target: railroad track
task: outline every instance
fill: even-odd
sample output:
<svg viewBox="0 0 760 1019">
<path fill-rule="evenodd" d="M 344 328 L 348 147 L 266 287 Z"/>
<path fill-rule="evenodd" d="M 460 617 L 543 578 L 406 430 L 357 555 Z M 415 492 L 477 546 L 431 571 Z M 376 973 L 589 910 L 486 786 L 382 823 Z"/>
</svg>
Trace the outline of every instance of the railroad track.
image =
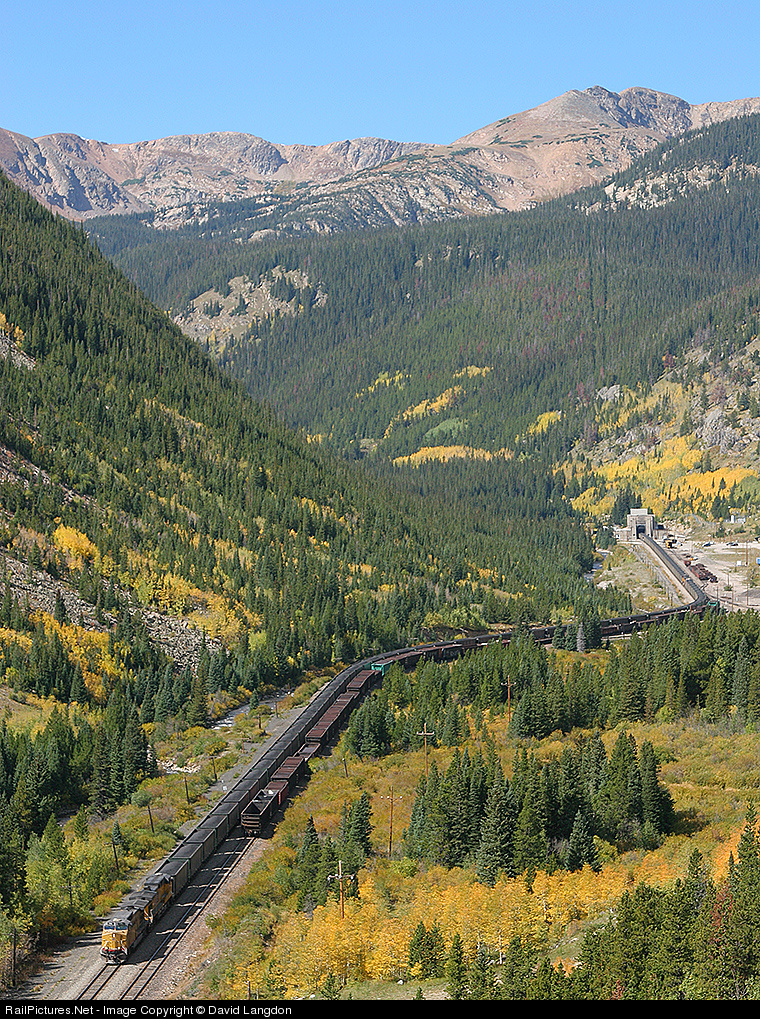
<svg viewBox="0 0 760 1019">
<path fill-rule="evenodd" d="M 422 661 L 445 662 L 493 643 L 509 644 L 512 634 L 504 632 L 416 645 L 372 656 L 346 668 L 319 690 L 287 729 L 279 735 L 195 827 L 146 880 L 143 889 L 127 897 L 104 931 L 103 944 L 120 959 L 137 960 L 164 924 L 145 930 L 152 917 L 167 906 L 161 890 L 170 887 L 169 913 L 186 898 L 186 889 L 195 887 L 195 876 L 204 872 L 206 862 L 220 852 L 226 854 L 226 843 L 241 823 L 249 835 L 258 836 L 290 796 L 309 759 L 329 745 L 375 682 L 394 664 L 408 671 Z M 601 621 L 602 638 L 624 636 L 644 627 L 695 612 L 701 614 L 708 604 L 704 591 L 692 580 L 683 575 L 681 589 L 694 600 L 688 604 L 658 612 L 637 614 Z M 138 987 L 137 975 L 122 996 L 140 996 L 163 964 L 162 960 Z M 113 977 L 104 973 L 95 977 L 84 993 L 101 994 L 105 987 L 114 988 Z M 646 542 L 651 552 L 674 573 L 681 569 L 675 560 L 652 542 Z M 530 630 L 535 641 L 547 644 L 553 640 L 557 626 L 537 626 Z M 164 949 L 178 928 L 173 928 L 148 960 L 141 961 L 145 974 Z"/>
<path fill-rule="evenodd" d="M 169 911 L 143 941 L 139 949 L 122 966 L 104 963 L 75 1000 L 135 1000 L 146 997 L 151 984 L 167 963 L 171 964 L 175 952 L 225 884 L 242 858 L 251 848 L 251 840 L 238 828 L 226 841 L 221 849 L 208 860 Z"/>
</svg>

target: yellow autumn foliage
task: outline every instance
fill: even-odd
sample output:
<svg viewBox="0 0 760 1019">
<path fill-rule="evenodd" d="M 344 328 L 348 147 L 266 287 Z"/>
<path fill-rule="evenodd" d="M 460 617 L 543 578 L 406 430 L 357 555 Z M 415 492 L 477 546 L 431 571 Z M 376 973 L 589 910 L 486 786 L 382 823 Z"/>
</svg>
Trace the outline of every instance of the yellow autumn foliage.
<svg viewBox="0 0 760 1019">
<path fill-rule="evenodd" d="M 0 331 L 19 344 L 24 340 L 24 333 L 19 327 L 8 321 L 4 313 L 0 311 Z"/>
<path fill-rule="evenodd" d="M 53 535 L 54 544 L 65 554 L 77 561 L 87 560 L 91 561 L 95 559 L 97 552 L 97 548 L 94 544 L 86 535 L 74 528 L 61 524 L 56 529 Z"/>
<path fill-rule="evenodd" d="M 492 367 L 488 366 L 479 367 L 470 365 L 454 373 L 453 378 L 466 377 L 470 378 L 478 376 L 485 376 L 490 373 L 493 369 Z"/>
<path fill-rule="evenodd" d="M 128 550 L 127 569 L 118 573 L 119 583 L 124 587 L 132 589 L 139 603 L 145 607 L 151 607 L 164 614 L 187 618 L 193 624 L 204 631 L 211 639 L 235 640 L 244 625 L 255 630 L 261 627 L 261 618 L 239 606 L 235 611 L 230 609 L 228 598 L 221 594 L 199 588 L 189 580 L 158 565 L 153 558 Z"/>
<path fill-rule="evenodd" d="M 29 634 L 4 627 L 0 627 L 0 648 L 5 645 L 16 643 L 26 651 L 30 649 L 32 642 L 32 638 Z"/>
<path fill-rule="evenodd" d="M 346 899 L 344 919 L 340 917 L 340 905 L 333 900 L 315 909 L 311 922 L 303 913 L 289 914 L 277 930 L 273 954 L 285 980 L 290 998 L 315 993 L 331 972 L 341 980 L 395 980 L 407 974 L 410 944 L 420 922 L 429 928 L 437 924 L 447 948 L 458 934 L 467 957 L 473 959 L 482 945 L 497 956 L 517 934 L 543 949 L 573 922 L 611 910 L 631 880 L 628 869 L 618 865 L 596 874 L 587 867 L 578 872 L 538 873 L 530 890 L 523 879 L 501 878 L 492 888 L 477 882 L 463 871 L 434 867 L 416 875 L 396 909 L 389 905 L 386 887 L 380 887 L 373 876 L 362 872 L 359 899 Z"/>
<path fill-rule="evenodd" d="M 607 493 L 598 499 L 593 488 L 587 489 L 572 501 L 575 509 L 596 517 L 611 512 L 616 490 L 629 482 L 641 495 L 642 503 L 659 516 L 666 514 L 677 500 L 681 499 L 696 512 L 709 514 L 713 500 L 720 490 L 729 493 L 733 485 L 759 476 L 757 471 L 744 467 L 724 467 L 708 471 L 695 471 L 702 458 L 702 452 L 692 447 L 689 437 L 679 435 L 665 440 L 644 455 L 630 457 L 624 461 L 603 463 L 593 469 L 595 474 L 604 479 L 608 487 Z"/>
<path fill-rule="evenodd" d="M 437 397 L 431 400 L 426 399 L 417 404 L 406 409 L 401 416 L 403 420 L 407 421 L 422 417 L 428 414 L 436 414 L 449 407 L 457 396 L 463 391 L 461 386 L 455 386 L 446 390 Z"/>
<path fill-rule="evenodd" d="M 103 678 L 115 679 L 124 668 L 119 659 L 127 656 L 129 648 L 118 644 L 109 651 L 109 637 L 107 633 L 88 630 L 77 625 L 60 623 L 46 613 L 38 611 L 31 614 L 31 622 L 41 624 L 46 634 L 56 633 L 69 660 L 79 665 L 87 688 L 97 701 L 102 702 L 106 695 Z M 32 647 L 33 640 L 32 635 L 0 627 L 0 655 L 8 660 L 6 648 L 15 643 L 27 653 Z"/>
<path fill-rule="evenodd" d="M 631 725 L 636 740 L 651 739 L 654 745 L 672 747 L 675 755 L 663 765 L 663 775 L 679 812 L 698 811 L 708 822 L 697 835 L 671 834 L 657 850 L 618 855 L 608 846 L 602 871 L 538 873 L 529 888 L 524 877 L 499 879 L 493 888 L 479 883 L 471 870 L 414 864 L 413 860 L 372 857 L 359 876 L 359 898 L 347 900 L 344 919 L 334 898 L 310 916 L 294 910 L 294 898 L 268 912 L 272 937 L 252 939 L 241 932 L 237 967 L 229 985 L 244 997 L 247 980 L 264 989 L 273 971 L 283 981 L 288 999 L 316 994 L 331 972 L 340 981 L 392 981 L 409 978 L 409 946 L 419 924 L 438 926 L 447 952 L 456 933 L 462 940 L 467 963 L 472 961 L 481 945 L 492 959 L 505 952 L 515 934 L 529 940 L 537 950 L 555 953 L 560 946 L 574 958 L 571 941 L 580 942 L 583 932 L 609 920 L 623 895 L 641 882 L 664 888 L 685 873 L 692 850 L 698 847 L 715 878 L 725 875 L 744 826 L 738 807 L 740 790 L 749 794 L 757 786 L 758 734 L 717 733 L 682 722 Z M 381 764 L 351 759 L 349 772 L 336 764 L 317 764 L 307 792 L 294 799 L 277 831 L 266 871 L 251 875 L 248 887 L 231 912 L 232 923 L 243 931 L 250 902 L 266 901 L 268 881 L 295 856 L 295 850 L 277 844 L 280 838 L 295 846 L 309 815 L 319 832 L 335 833 L 339 829 L 341 807 L 366 788 L 371 794 L 375 852 L 388 852 L 389 790 L 394 789 L 394 832 L 401 832 L 409 823 L 417 778 L 424 767 L 423 751 L 386 758 Z M 535 748 L 540 761 L 559 758 L 567 739 L 558 734 Z M 499 747 L 506 746 L 507 719 L 500 716 L 490 719 L 489 730 Z M 433 751 L 440 775 L 445 773 L 454 751 L 442 748 Z M 609 756 L 619 733 L 608 729 L 601 734 Z M 556 657 L 563 670 L 577 657 L 575 652 L 560 651 Z M 598 666 L 609 659 L 605 652 L 594 652 Z"/>
<path fill-rule="evenodd" d="M 548 411 L 538 416 L 536 420 L 528 429 L 528 434 L 541 434 L 547 430 L 550 424 L 554 423 L 561 418 L 561 411 Z"/>
<path fill-rule="evenodd" d="M 393 463 L 397 465 L 406 464 L 414 465 L 431 460 L 437 460 L 446 461 L 456 458 L 491 459 L 496 455 L 487 450 L 461 445 L 449 445 L 443 446 L 423 447 L 413 454 L 396 458 Z"/>
<path fill-rule="evenodd" d="M 390 373 L 384 372 L 371 384 L 364 390 L 356 392 L 355 396 L 358 399 L 362 397 L 365 392 L 371 394 L 382 385 L 389 386 L 394 385 L 398 388 L 403 388 L 404 380 L 409 377 L 398 371 L 395 375 L 391 376 Z"/>
<path fill-rule="evenodd" d="M 130 650 L 125 646 L 115 645 L 112 653 L 109 649 L 109 633 L 88 630 L 81 626 L 57 622 L 53 617 L 43 613 L 33 613 L 32 621 L 42 623 L 47 633 L 56 632 L 70 660 L 76 662 L 81 669 L 86 687 L 98 702 L 103 702 L 107 693 L 104 683 L 104 677 L 115 680 L 123 669 L 116 655 L 126 656 Z"/>
</svg>

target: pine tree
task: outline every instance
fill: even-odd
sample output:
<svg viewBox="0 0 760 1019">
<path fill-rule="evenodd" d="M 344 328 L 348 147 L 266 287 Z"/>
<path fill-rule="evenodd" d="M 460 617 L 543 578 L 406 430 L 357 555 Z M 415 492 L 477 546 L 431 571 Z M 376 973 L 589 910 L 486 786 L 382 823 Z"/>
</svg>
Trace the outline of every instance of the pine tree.
<svg viewBox="0 0 760 1019">
<path fill-rule="evenodd" d="M 319 904 L 326 904 L 329 889 L 332 888 L 336 899 L 340 893 L 336 882 L 330 883 L 328 879 L 336 873 L 338 861 L 338 849 L 333 839 L 328 836 L 320 842 L 320 856 L 315 881 L 312 887 L 312 894 L 315 902 Z"/>
<path fill-rule="evenodd" d="M 524 801 L 517 820 L 515 831 L 513 857 L 515 874 L 520 874 L 545 869 L 548 850 L 545 825 L 544 806 L 540 796 L 540 780 L 533 761 L 532 766 L 533 772 L 529 780 Z"/>
<path fill-rule="evenodd" d="M 727 680 L 725 669 L 722 657 L 718 657 L 713 665 L 707 685 L 705 700 L 705 713 L 712 721 L 716 721 L 726 714 L 728 707 Z"/>
<path fill-rule="evenodd" d="M 90 800 L 92 808 L 98 812 L 104 812 L 109 810 L 111 806 L 111 758 L 109 738 L 105 726 L 102 724 L 97 727 L 95 733 L 92 764 L 92 778 L 90 786 Z"/>
<path fill-rule="evenodd" d="M 579 809 L 575 819 L 569 842 L 567 861 L 567 869 L 571 871 L 580 869 L 587 863 L 594 871 L 598 871 L 600 868 L 592 834 L 582 813 Z"/>
<path fill-rule="evenodd" d="M 409 948 L 409 969 L 422 962 L 426 937 L 427 933 L 424 922 L 420 921 L 410 941 Z M 425 978 L 421 971 L 420 975 Z"/>
<path fill-rule="evenodd" d="M 115 807 L 125 801 L 123 740 L 120 733 L 117 729 L 111 733 L 110 742 L 110 796 L 111 804 Z"/>
<path fill-rule="evenodd" d="M 353 841 L 365 855 L 370 855 L 372 851 L 371 838 L 373 827 L 371 823 L 371 808 L 368 794 L 365 790 L 358 800 L 352 804 L 348 818 L 347 840 Z"/>
<path fill-rule="evenodd" d="M 526 999 L 528 987 L 532 979 L 536 963 L 535 953 L 528 940 L 524 941 L 519 935 L 515 935 L 510 942 L 501 972 L 502 986 L 502 996 L 507 999 L 522 1000 Z"/>
<path fill-rule="evenodd" d="M 467 1000 L 485 1000 L 493 998 L 494 986 L 493 973 L 489 965 L 489 960 L 484 948 L 481 945 L 468 971 L 467 980 L 469 992 Z"/>
<path fill-rule="evenodd" d="M 42 835 L 42 840 L 52 854 L 59 859 L 65 855 L 67 856 L 64 836 L 63 832 L 54 815 L 51 814 Z"/>
<path fill-rule="evenodd" d="M 125 800 L 129 799 L 137 788 L 141 779 L 145 777 L 147 772 L 147 759 L 144 733 L 140 725 L 136 709 L 133 705 L 130 711 L 124 738 L 123 751 L 123 796 Z"/>
<path fill-rule="evenodd" d="M 489 792 L 476 857 L 475 867 L 478 877 L 483 883 L 493 887 L 500 872 L 512 873 L 512 844 L 514 831 L 514 821 L 507 802 L 509 794 L 502 781 L 495 781 Z"/>
<path fill-rule="evenodd" d="M 437 924 L 427 931 L 422 920 L 418 925 L 410 942 L 409 955 L 409 968 L 419 965 L 419 976 L 423 979 L 443 976 L 446 959 L 445 947 L 442 936 Z"/>
<path fill-rule="evenodd" d="M 61 624 L 68 623 L 68 618 L 65 603 L 59 590 L 57 590 L 56 595 L 54 613 L 54 617 L 57 622 Z"/>
<path fill-rule="evenodd" d="M 463 946 L 459 934 L 454 934 L 445 969 L 445 974 L 447 982 L 446 991 L 451 1000 L 464 1000 L 468 997 L 467 980 L 467 968 L 465 963 Z"/>
<path fill-rule="evenodd" d="M 586 636 L 583 623 L 581 622 L 578 627 L 576 638 L 576 646 L 575 650 L 583 654 L 586 650 Z"/>
<path fill-rule="evenodd" d="M 338 1000 L 340 996 L 340 985 L 334 973 L 330 971 L 323 984 L 320 990 L 320 996 L 328 1000 Z"/>
<path fill-rule="evenodd" d="M 186 719 L 189 726 L 195 726 L 208 727 L 209 723 L 208 700 L 207 696 L 205 679 L 198 673 L 193 680 L 190 700 L 186 709 Z"/>
<path fill-rule="evenodd" d="M 688 885 L 679 879 L 672 890 L 665 896 L 662 907 L 662 923 L 648 961 L 645 987 L 647 996 L 653 999 L 676 999 L 682 995 L 684 982 L 693 969 L 693 928 L 696 912 Z"/>
<path fill-rule="evenodd" d="M 736 706 L 739 716 L 744 723 L 747 719 L 748 699 L 752 672 L 752 667 L 749 646 L 745 635 L 743 636 L 739 646 L 733 674 L 731 697 L 731 702 Z"/>
<path fill-rule="evenodd" d="M 89 841 L 89 828 L 87 807 L 82 803 L 76 816 L 74 823 L 74 833 L 76 838 L 82 841 Z"/>
<path fill-rule="evenodd" d="M 747 979 L 757 974 L 760 963 L 760 846 L 757 833 L 757 816 L 754 803 L 750 802 L 747 808 L 745 826 L 737 848 L 737 859 L 734 907 L 731 918 L 731 936 L 737 976 L 737 987 L 743 988 Z"/>
<path fill-rule="evenodd" d="M 554 972 L 548 957 L 545 956 L 539 965 L 535 977 L 529 983 L 526 996 L 528 1000 L 535 1000 L 544 1001 L 551 1000 L 554 996 Z"/>
<path fill-rule="evenodd" d="M 71 686 L 70 693 L 70 700 L 83 705 L 87 703 L 89 699 L 89 695 L 86 688 L 82 671 L 78 663 L 77 663 L 74 670 L 74 675 Z"/>
<path fill-rule="evenodd" d="M 650 823 L 654 831 L 658 834 L 672 830 L 673 814 L 673 803 L 669 791 L 658 783 L 657 764 L 652 744 L 646 741 L 642 744 L 640 764 L 643 820 L 645 824 Z"/>
<path fill-rule="evenodd" d="M 572 622 L 566 625 L 564 647 L 568 650 L 577 651 L 577 640 L 578 634 L 577 627 Z"/>
<path fill-rule="evenodd" d="M 760 727 L 760 663 L 755 663 L 752 669 L 749 684 L 747 703 L 747 721 L 753 728 L 756 732 Z"/>
<path fill-rule="evenodd" d="M 423 972 L 433 979 L 443 977 L 446 959 L 445 946 L 442 934 L 436 922 L 427 933 L 424 942 L 421 960 L 423 967 Z"/>
</svg>

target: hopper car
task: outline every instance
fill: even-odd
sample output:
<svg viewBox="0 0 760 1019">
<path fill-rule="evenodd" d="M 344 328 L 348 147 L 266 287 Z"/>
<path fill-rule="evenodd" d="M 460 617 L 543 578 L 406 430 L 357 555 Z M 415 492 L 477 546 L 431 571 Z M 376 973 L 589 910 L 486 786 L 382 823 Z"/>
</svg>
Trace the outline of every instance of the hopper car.
<svg viewBox="0 0 760 1019">
<path fill-rule="evenodd" d="M 176 899 L 207 860 L 239 825 L 251 836 L 260 835 L 306 774 L 308 760 L 332 742 L 354 709 L 394 662 L 411 671 L 421 660 L 450 661 L 467 652 L 497 642 L 509 644 L 510 633 L 492 633 L 399 649 L 367 658 L 344 669 L 316 693 L 285 732 L 273 742 L 195 828 L 148 877 L 140 891 L 129 896 L 103 926 L 101 954 L 110 962 L 123 962 L 171 902 Z M 709 603 L 705 593 L 690 573 L 651 539 L 644 539 L 653 555 L 678 578 L 693 600 L 687 604 L 656 612 L 634 614 L 601 621 L 602 638 L 628 634 L 643 627 L 694 612 L 702 614 Z M 554 641 L 555 625 L 533 627 L 533 639 L 546 645 Z"/>
</svg>

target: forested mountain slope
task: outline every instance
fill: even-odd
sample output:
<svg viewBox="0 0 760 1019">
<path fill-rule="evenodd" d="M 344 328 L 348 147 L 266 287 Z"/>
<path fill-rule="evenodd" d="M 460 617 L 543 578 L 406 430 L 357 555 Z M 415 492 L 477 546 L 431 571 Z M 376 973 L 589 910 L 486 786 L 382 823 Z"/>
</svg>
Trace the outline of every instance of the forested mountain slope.
<svg viewBox="0 0 760 1019">
<path fill-rule="evenodd" d="M 301 669 L 418 638 L 437 621 L 483 625 L 486 594 L 493 589 L 503 617 L 542 618 L 591 596 L 580 574 L 591 565 L 592 545 L 580 521 L 560 495 L 548 504 L 555 476 L 522 471 L 505 476 L 500 512 L 510 514 L 511 535 L 495 515 L 456 514 L 456 508 L 432 498 L 423 500 L 370 481 L 355 468 L 330 458 L 280 425 L 95 251 L 84 233 L 52 217 L 4 179 L 0 182 L 0 303 L 6 355 L 1 361 L 3 401 L 0 431 L 4 462 L 1 531 L 6 554 L 78 591 L 106 627 L 105 609 L 125 614 L 128 606 L 190 622 L 223 647 L 241 650 L 231 667 L 226 682 L 250 688 L 284 680 Z M 108 692 L 91 676 L 89 694 L 97 701 Z M 13 576 L 4 624 L 13 616 Z"/>
<path fill-rule="evenodd" d="M 54 220 L 4 181 L 1 302 L 7 329 L 35 362 L 32 369 L 4 358 L 2 444 L 27 462 L 25 483 L 7 486 L 5 511 L 30 514 L 24 524 L 50 534 L 56 517 L 89 535 L 106 579 L 118 569 L 120 583 L 146 606 L 164 602 L 175 610 L 193 602 L 193 595 L 159 591 L 164 573 L 221 600 L 229 629 L 265 627 L 272 649 L 293 657 L 311 646 L 304 631 L 324 625 L 312 601 L 342 603 L 340 624 L 326 624 L 318 657 L 330 656 L 335 633 L 364 632 L 367 641 L 409 639 L 426 614 L 413 621 L 385 610 L 402 588 L 412 600 L 444 597 L 470 572 L 468 540 L 453 515 L 448 539 L 437 506 L 435 531 L 430 510 L 423 502 L 396 497 L 282 428 L 106 262 L 81 232 Z M 506 576 L 509 552 L 500 535 L 472 535 L 472 553 L 484 567 Z M 560 503 L 554 515 L 567 528 L 568 550 L 588 559 L 588 539 Z M 358 589 L 367 590 L 367 609 L 375 619 L 372 637 L 353 617 L 350 627 L 341 615 L 349 605 L 359 609 Z M 446 541 L 457 547 L 457 557 L 443 553 Z M 312 590 L 307 607 L 303 601 L 305 583 Z M 382 586 L 389 596 L 371 594 Z M 461 562 L 454 577 L 452 561 Z"/>
<path fill-rule="evenodd" d="M 515 215 L 328 238 L 274 241 L 248 246 L 181 233 L 161 238 L 126 220 L 94 228 L 104 249 L 193 335 L 204 337 L 221 362 L 281 416 L 343 451 L 377 451 L 384 460 L 541 447 L 555 462 L 578 437 L 591 417 L 597 392 L 614 384 L 649 385 L 682 351 L 701 323 L 717 314 L 752 315 L 756 302 L 760 184 L 755 174 L 760 118 L 751 116 L 708 127 L 667 143 L 610 184 Z M 248 307 L 257 309 L 248 328 L 239 326 Z"/>
<path fill-rule="evenodd" d="M 484 628 L 495 621 L 548 619 L 558 614 L 615 612 L 628 604 L 626 595 L 593 591 L 582 577 L 594 558 L 590 536 L 562 493 L 564 478 L 539 471 L 505 473 L 499 512 L 477 513 L 430 495 L 425 499 L 373 480 L 290 431 L 248 395 L 95 249 L 84 232 L 54 217 L 4 178 L 0 180 L 0 683 L 7 706 L 0 729 L 0 943 L 14 911 L 33 930 L 49 905 L 41 875 L 60 831 L 55 817 L 80 811 L 81 853 L 75 883 L 77 904 L 87 911 L 109 878 L 109 859 L 88 848 L 86 811 L 102 817 L 129 800 L 158 767 L 152 740 L 203 725 L 231 705 L 292 682 L 302 674 L 464 625 Z M 15 715 L 28 696 L 48 705 L 46 723 L 34 730 Z"/>
</svg>

